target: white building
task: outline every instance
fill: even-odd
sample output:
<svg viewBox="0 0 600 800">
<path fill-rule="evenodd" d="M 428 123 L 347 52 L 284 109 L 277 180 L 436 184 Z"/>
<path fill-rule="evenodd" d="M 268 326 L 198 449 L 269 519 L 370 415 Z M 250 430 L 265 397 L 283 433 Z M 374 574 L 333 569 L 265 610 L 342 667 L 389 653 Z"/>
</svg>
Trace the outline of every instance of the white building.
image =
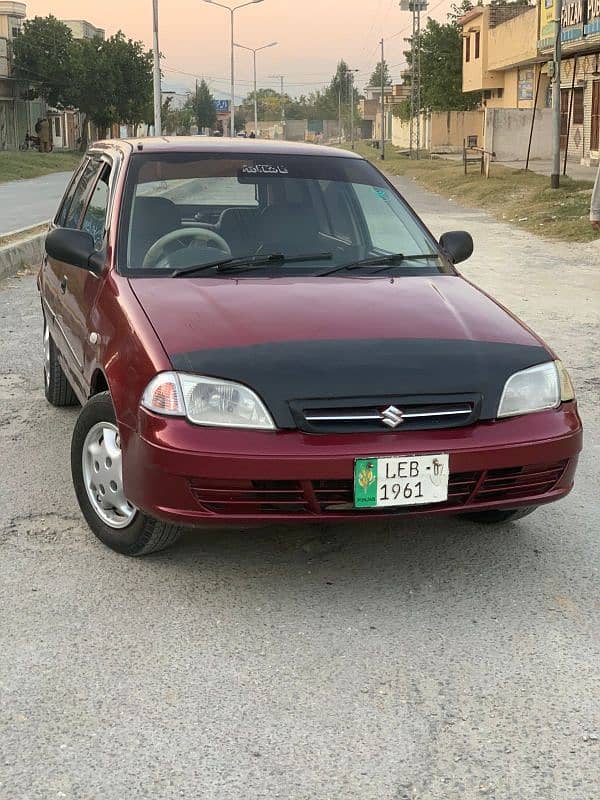
<svg viewBox="0 0 600 800">
<path fill-rule="evenodd" d="M 88 39 L 99 38 L 103 40 L 105 39 L 105 30 L 97 27 L 85 20 L 61 20 L 65 25 L 70 28 L 72 34 L 75 39 Z"/>
</svg>

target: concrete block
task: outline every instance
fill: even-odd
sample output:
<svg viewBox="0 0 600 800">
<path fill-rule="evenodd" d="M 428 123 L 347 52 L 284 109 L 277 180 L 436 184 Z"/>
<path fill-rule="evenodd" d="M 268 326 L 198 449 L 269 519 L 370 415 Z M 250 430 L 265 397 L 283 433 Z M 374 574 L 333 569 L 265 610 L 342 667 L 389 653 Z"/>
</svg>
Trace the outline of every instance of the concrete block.
<svg viewBox="0 0 600 800">
<path fill-rule="evenodd" d="M 4 247 L 0 248 L 0 280 L 13 276 L 22 269 L 29 267 L 36 268 L 40 266 L 43 255 L 46 233 L 44 232 L 34 236 L 17 241 Z"/>
</svg>

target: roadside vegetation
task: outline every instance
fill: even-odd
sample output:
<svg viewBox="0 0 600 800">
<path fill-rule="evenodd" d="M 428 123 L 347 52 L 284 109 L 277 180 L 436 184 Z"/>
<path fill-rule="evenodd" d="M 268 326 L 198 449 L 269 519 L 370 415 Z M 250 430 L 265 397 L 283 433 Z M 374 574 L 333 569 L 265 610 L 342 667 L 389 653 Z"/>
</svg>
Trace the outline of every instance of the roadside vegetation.
<svg viewBox="0 0 600 800">
<path fill-rule="evenodd" d="M 469 165 L 470 173 L 465 176 L 462 162 L 439 158 L 433 159 L 426 156 L 418 161 L 399 155 L 393 147 L 387 145 L 385 163 L 379 159 L 379 151 L 364 143 L 358 143 L 356 150 L 390 174 L 403 176 L 414 180 L 424 188 L 468 206 L 485 209 L 497 218 L 550 239 L 577 242 L 598 240 L 598 233 L 591 228 L 588 214 L 593 183 L 561 177 L 561 188 L 553 191 L 549 186 L 549 178 L 529 171 L 512 169 L 492 163 L 489 180 L 481 176 L 476 165 Z"/>
<path fill-rule="evenodd" d="M 69 152 L 41 153 L 34 151 L 17 152 L 13 151 L 0 152 L 0 183 L 16 180 L 33 178 L 56 172 L 67 172 L 73 170 L 81 159 L 81 154 Z"/>
</svg>

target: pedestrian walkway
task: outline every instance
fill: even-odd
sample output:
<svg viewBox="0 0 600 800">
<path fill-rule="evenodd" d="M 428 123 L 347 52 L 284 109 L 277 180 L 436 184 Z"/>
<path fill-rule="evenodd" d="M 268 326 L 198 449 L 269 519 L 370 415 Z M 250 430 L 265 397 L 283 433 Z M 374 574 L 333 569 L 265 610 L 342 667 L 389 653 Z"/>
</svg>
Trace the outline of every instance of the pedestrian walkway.
<svg viewBox="0 0 600 800">
<path fill-rule="evenodd" d="M 571 162 L 567 162 L 567 176 L 575 180 L 592 182 L 595 180 L 598 168 L 596 166 L 590 167 L 577 163 Z M 529 163 L 529 171 L 546 176 L 552 175 L 552 160 L 532 159 Z M 526 161 L 504 161 L 492 160 L 492 166 L 499 165 L 517 170 L 524 170 L 526 165 Z M 460 154 L 436 154 L 436 158 L 442 158 L 455 161 L 462 161 L 463 157 L 461 152 Z M 561 164 L 560 175 L 562 175 L 564 163 L 561 156 Z"/>
<path fill-rule="evenodd" d="M 44 223 L 54 216 L 72 173 L 68 172 L 61 172 L 46 175 L 38 178 L 4 183 L 0 183 L 0 235 L 25 228 Z"/>
<path fill-rule="evenodd" d="M 567 162 L 567 176 L 575 180 L 586 181 L 594 181 L 597 173 L 597 167 L 590 167 L 577 163 L 571 162 Z M 529 170 L 539 174 L 549 176 L 552 174 L 552 162 L 549 160 L 531 160 L 529 164 Z M 495 162 L 494 162 L 513 169 L 525 169 L 525 161 L 511 162 Z M 563 170 L 563 163 L 561 159 L 561 177 Z"/>
</svg>

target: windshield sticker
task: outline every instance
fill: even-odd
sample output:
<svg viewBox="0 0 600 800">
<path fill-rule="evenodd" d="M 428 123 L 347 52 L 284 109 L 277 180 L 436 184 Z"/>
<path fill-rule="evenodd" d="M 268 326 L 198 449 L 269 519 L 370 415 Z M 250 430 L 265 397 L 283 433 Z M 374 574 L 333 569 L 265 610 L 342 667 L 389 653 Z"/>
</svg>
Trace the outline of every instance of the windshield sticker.
<svg viewBox="0 0 600 800">
<path fill-rule="evenodd" d="M 378 197 L 387 201 L 389 197 L 387 190 L 384 189 L 379 187 L 374 187 L 374 190 Z"/>
<path fill-rule="evenodd" d="M 262 164 L 256 164 L 254 165 L 246 165 L 242 166 L 241 173 L 243 175 L 286 175 L 290 173 L 285 166 L 280 165 Z"/>
</svg>

